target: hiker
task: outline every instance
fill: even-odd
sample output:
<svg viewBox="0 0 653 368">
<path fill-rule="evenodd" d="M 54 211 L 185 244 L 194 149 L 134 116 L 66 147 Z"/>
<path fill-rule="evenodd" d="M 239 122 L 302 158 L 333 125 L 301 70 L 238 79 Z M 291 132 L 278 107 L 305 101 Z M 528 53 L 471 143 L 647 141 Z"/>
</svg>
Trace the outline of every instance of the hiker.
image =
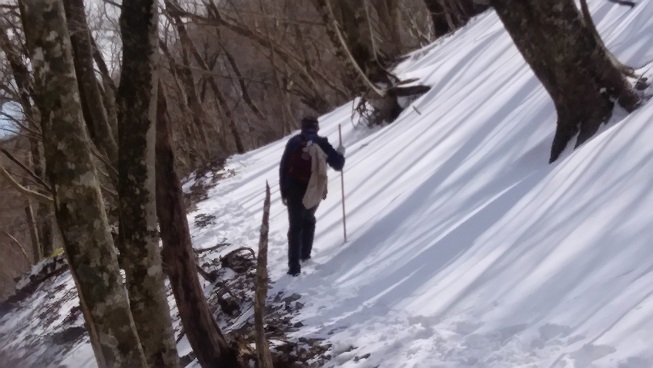
<svg viewBox="0 0 653 368">
<path fill-rule="evenodd" d="M 301 122 L 301 132 L 288 141 L 280 163 L 280 187 L 283 204 L 287 206 L 289 217 L 288 244 L 288 274 L 292 276 L 298 276 L 301 271 L 300 261 L 306 261 L 311 258 L 311 253 L 313 242 L 316 222 L 315 213 L 320 201 L 326 198 L 327 190 L 327 183 L 326 164 L 338 171 L 342 171 L 345 161 L 344 154 L 346 149 L 341 145 L 336 149 L 328 142 L 327 138 L 318 136 L 319 122 L 315 117 L 304 117 Z"/>
</svg>

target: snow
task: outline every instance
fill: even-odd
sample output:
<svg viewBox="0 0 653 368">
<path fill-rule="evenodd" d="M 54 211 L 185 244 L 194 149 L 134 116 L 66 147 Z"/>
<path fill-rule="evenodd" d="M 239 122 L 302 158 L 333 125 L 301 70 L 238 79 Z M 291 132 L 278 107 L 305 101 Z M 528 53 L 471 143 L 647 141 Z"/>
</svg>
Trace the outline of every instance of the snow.
<svg viewBox="0 0 653 368">
<path fill-rule="evenodd" d="M 189 217 L 195 247 L 204 249 L 224 240 L 240 246 L 257 247 L 266 181 L 272 186 L 269 259 L 272 288 L 268 295 L 299 293 L 304 307 L 295 318 L 304 325 L 290 337 L 319 337 L 332 345 L 328 367 L 449 367 L 636 368 L 653 366 L 653 254 L 649 249 L 653 231 L 653 144 L 653 104 L 647 103 L 630 115 L 618 110 L 600 134 L 573 152 L 569 147 L 555 164 L 547 164 L 557 116 L 549 97 L 524 61 L 494 13 L 488 12 L 454 35 L 415 52 L 395 72 L 403 79 L 416 78 L 433 88 L 411 104 L 393 125 L 368 130 L 352 125 L 350 103 L 320 118 L 321 132 L 336 146 L 341 123 L 347 154 L 344 176 L 346 192 L 348 243 L 343 242 L 340 174 L 330 170 L 329 197 L 320 205 L 313 259 L 298 278 L 287 277 L 287 215 L 278 192 L 278 164 L 287 138 L 228 160 L 227 170 L 235 174 L 221 179 Z M 621 61 L 653 77 L 649 70 L 653 55 L 653 2 L 641 2 L 633 9 L 595 0 L 589 5 L 606 43 Z M 69 367 L 94 367 L 89 344 L 67 353 Z M 200 228 L 192 223 L 196 215 L 215 215 L 215 225 Z M 19 315 L 2 321 L 0 337 L 5 335 Z M 190 350 L 186 339 L 180 340 L 180 351 Z M 200 179 L 193 179 L 184 185 L 185 191 Z M 242 322 L 252 313 L 243 311 Z"/>
<path fill-rule="evenodd" d="M 653 168 L 650 121 L 653 109 L 649 103 L 629 116 L 619 110 L 598 136 L 574 152 L 569 148 L 556 164 L 547 164 L 556 118 L 551 100 L 517 51 L 495 15 L 489 12 L 455 35 L 416 52 L 396 70 L 403 79 L 414 78 L 434 87 L 390 126 L 372 131 L 356 130 L 350 122 L 351 104 L 321 117 L 322 133 L 336 145 L 338 124 L 342 124 L 344 144 L 349 148 L 345 170 L 348 242 L 343 244 L 340 175 L 330 171 L 329 198 L 319 207 L 313 265 L 304 268 L 304 274 L 296 280 L 285 275 L 287 216 L 277 191 L 278 164 L 286 139 L 230 160 L 228 167 L 237 174 L 220 182 L 195 212 L 217 216 L 216 227 L 195 231 L 195 243 L 209 245 L 221 238 L 252 246 L 256 244 L 266 180 L 274 185 L 270 225 L 270 274 L 275 283 L 271 292 L 300 293 L 305 307 L 297 318 L 305 325 L 295 336 L 323 337 L 333 344 L 331 367 L 652 367 L 653 353 L 649 347 L 653 322 L 653 255 L 650 251 Z M 653 56 L 653 2 L 640 2 L 633 10 L 594 0 L 590 6 L 608 47 L 624 62 L 646 73 Z"/>
</svg>

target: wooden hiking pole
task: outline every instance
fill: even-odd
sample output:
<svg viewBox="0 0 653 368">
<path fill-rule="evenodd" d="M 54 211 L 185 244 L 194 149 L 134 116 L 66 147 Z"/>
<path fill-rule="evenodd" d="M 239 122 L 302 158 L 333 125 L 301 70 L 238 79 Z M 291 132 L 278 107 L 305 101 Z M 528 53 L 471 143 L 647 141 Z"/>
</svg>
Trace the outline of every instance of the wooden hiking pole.
<svg viewBox="0 0 653 368">
<path fill-rule="evenodd" d="M 346 244 L 347 240 L 346 220 L 345 201 L 344 177 L 344 166 L 341 172 L 341 175 L 342 201 L 343 223 L 344 241 Z M 338 127 L 339 135 L 339 143 L 341 147 L 342 145 L 342 138 L 341 127 L 340 123 Z"/>
</svg>

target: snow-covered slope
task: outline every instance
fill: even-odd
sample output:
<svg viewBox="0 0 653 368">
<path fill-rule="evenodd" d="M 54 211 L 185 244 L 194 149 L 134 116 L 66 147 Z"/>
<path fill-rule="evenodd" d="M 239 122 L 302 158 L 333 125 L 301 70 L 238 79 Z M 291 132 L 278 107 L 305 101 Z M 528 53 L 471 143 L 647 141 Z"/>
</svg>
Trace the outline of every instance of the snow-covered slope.
<svg viewBox="0 0 653 368">
<path fill-rule="evenodd" d="M 513 45 L 494 13 L 488 12 L 457 33 L 411 55 L 396 71 L 403 78 L 417 78 L 434 88 L 411 105 L 395 123 L 379 130 L 355 129 L 350 121 L 351 104 L 321 118 L 322 133 L 337 145 L 338 124 L 342 124 L 347 156 L 345 172 L 348 242 L 343 245 L 340 175 L 330 171 L 329 197 L 320 205 L 313 259 L 298 279 L 285 276 L 287 216 L 278 194 L 278 164 L 286 139 L 229 160 L 228 167 L 236 175 L 222 180 L 188 217 L 216 215 L 215 226 L 192 228 L 196 248 L 210 247 L 225 238 L 236 245 L 257 246 L 265 182 L 270 181 L 273 191 L 270 237 L 271 296 L 280 291 L 302 294 L 303 309 L 296 318 L 304 325 L 294 336 L 322 337 L 332 344 L 330 367 L 586 367 L 653 368 L 653 250 L 653 124 L 653 103 L 627 116 L 620 112 L 600 134 L 575 152 L 567 151 L 555 165 L 546 164 L 556 120 L 552 102 Z M 653 60 L 653 1 L 642 1 L 632 10 L 601 0 L 589 4 L 607 45 L 627 64 L 643 68 Z M 88 343 L 69 354 L 66 364 L 76 366 L 93 366 Z M 3 319 L 0 336 L 12 336 L 21 322 Z"/>
<path fill-rule="evenodd" d="M 354 129 L 350 122 L 351 104 L 321 118 L 323 134 L 337 144 L 337 125 L 342 123 L 344 144 L 348 147 L 345 175 L 348 243 L 343 244 L 340 181 L 338 173 L 330 172 L 330 197 L 319 207 L 314 261 L 297 280 L 285 276 L 287 216 L 278 194 L 277 166 L 286 140 L 232 159 L 229 166 L 237 175 L 220 183 L 197 212 L 217 215 L 217 227 L 194 233 L 197 246 L 225 237 L 256 244 L 266 179 L 273 185 L 270 259 L 275 289 L 302 293 L 305 307 L 299 318 L 305 326 L 297 335 L 322 336 L 334 344 L 332 366 L 355 367 L 653 367 L 653 248 L 653 104 L 648 104 L 629 116 L 619 112 L 602 133 L 575 152 L 568 152 L 554 165 L 547 164 L 556 116 L 550 99 L 519 54 L 495 14 L 490 12 L 449 38 L 417 52 L 397 69 L 403 78 L 417 77 L 434 88 L 405 111 L 396 123 L 373 132 Z M 627 64 L 642 68 L 653 59 L 653 1 L 642 1 L 633 9 L 598 0 L 589 3 L 607 45 Z"/>
</svg>

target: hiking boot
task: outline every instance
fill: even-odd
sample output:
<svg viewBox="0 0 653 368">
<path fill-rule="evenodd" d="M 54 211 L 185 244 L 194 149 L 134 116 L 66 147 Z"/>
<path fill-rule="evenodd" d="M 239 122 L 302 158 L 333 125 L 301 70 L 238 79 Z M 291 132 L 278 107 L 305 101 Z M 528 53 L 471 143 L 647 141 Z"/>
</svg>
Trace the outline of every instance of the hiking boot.
<svg viewBox="0 0 653 368">
<path fill-rule="evenodd" d="M 301 271 L 299 270 L 292 269 L 288 271 L 287 274 L 293 277 L 296 277 L 300 275 L 301 273 Z"/>
</svg>

